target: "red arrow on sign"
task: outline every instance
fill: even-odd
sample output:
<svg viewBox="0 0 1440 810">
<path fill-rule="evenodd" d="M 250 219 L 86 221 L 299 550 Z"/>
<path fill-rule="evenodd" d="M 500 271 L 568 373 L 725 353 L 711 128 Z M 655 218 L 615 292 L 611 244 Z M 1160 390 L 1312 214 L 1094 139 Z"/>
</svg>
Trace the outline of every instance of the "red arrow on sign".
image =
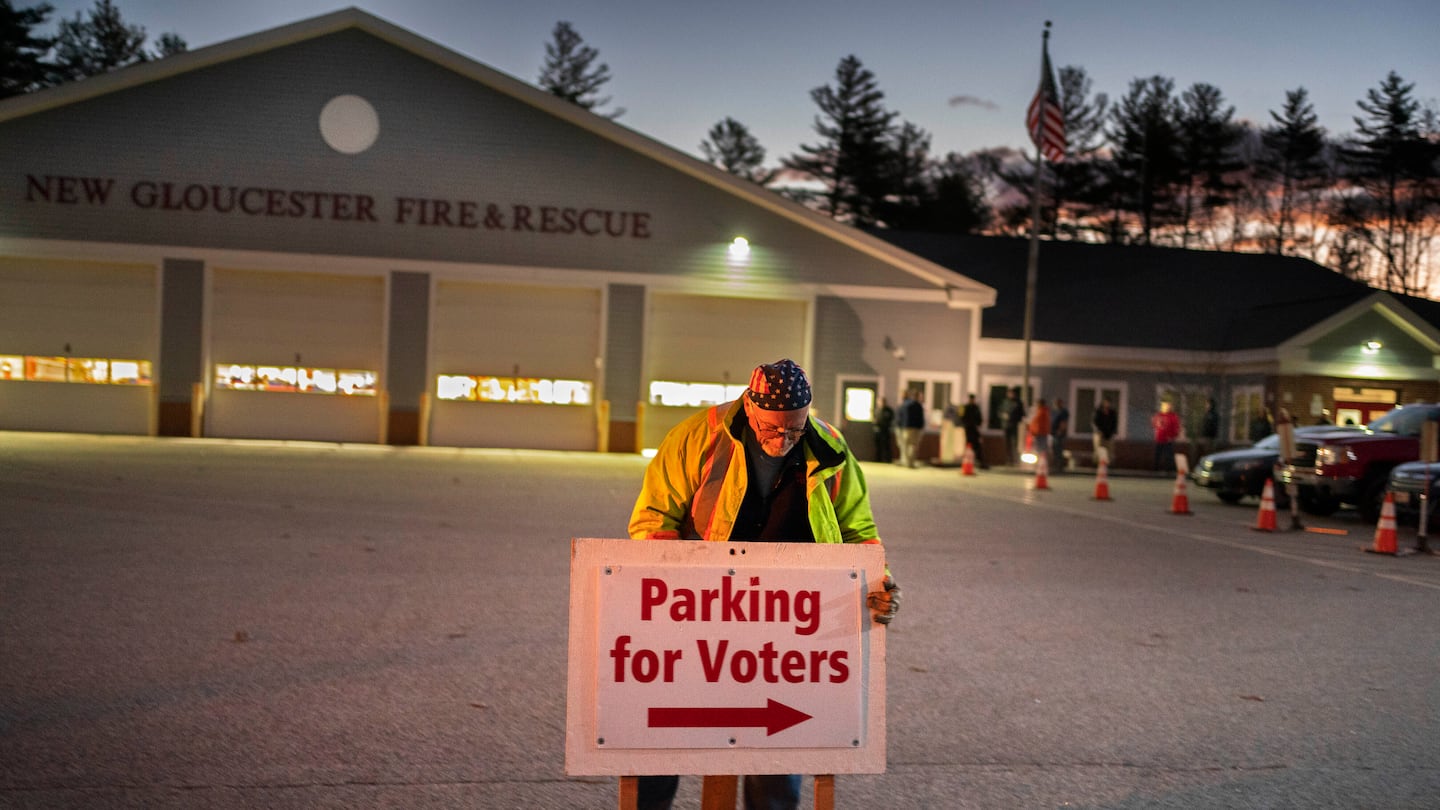
<svg viewBox="0 0 1440 810">
<path fill-rule="evenodd" d="M 675 707 L 665 708 L 653 707 L 648 710 L 648 726 L 652 728 L 749 727 L 764 727 L 768 737 L 807 720 L 813 716 L 768 698 L 764 708 L 724 707 Z"/>
</svg>

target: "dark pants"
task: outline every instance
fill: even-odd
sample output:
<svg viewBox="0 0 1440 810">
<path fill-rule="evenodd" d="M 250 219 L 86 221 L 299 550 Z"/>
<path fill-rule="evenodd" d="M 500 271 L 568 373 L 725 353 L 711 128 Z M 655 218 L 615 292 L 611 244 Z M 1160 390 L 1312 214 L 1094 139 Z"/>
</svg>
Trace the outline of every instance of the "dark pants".
<svg viewBox="0 0 1440 810">
<path fill-rule="evenodd" d="M 744 807 L 748 810 L 794 810 L 798 808 L 801 788 L 801 777 L 797 775 L 754 775 L 744 777 L 742 793 Z M 638 780 L 638 810 L 670 810 L 678 785 L 678 776 L 640 776 Z"/>
<path fill-rule="evenodd" d="M 877 428 L 874 433 L 876 451 L 876 461 L 882 463 L 890 463 L 893 459 L 892 447 L 893 433 L 889 427 L 882 429 Z"/>
<path fill-rule="evenodd" d="M 1175 471 L 1174 456 L 1174 442 L 1156 443 L 1155 454 L 1155 469 L 1161 471 Z"/>
<path fill-rule="evenodd" d="M 974 426 L 966 426 L 964 429 L 967 443 L 973 450 L 975 463 L 982 467 L 989 467 L 985 460 L 983 445 L 981 440 L 979 428 Z"/>
</svg>

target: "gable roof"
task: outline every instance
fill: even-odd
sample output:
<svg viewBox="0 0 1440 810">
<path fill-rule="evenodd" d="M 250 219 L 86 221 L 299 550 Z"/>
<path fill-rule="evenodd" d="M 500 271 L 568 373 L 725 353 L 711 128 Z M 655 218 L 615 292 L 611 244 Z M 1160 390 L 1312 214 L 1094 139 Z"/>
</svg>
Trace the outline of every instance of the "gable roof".
<svg viewBox="0 0 1440 810">
<path fill-rule="evenodd" d="M 130 66 L 111 73 L 0 101 L 0 123 L 347 30 L 360 30 L 555 117 L 810 230 L 934 286 L 954 306 L 987 306 L 995 302 L 995 290 L 951 269 L 909 253 L 895 245 L 821 215 L 749 181 L 740 178 L 506 74 L 354 7 L 157 60 Z"/>
<path fill-rule="evenodd" d="M 1271 255 L 1052 241 L 1040 242 L 1032 338 L 1036 340 L 1072 344 L 1219 352 L 1276 347 L 1377 294 L 1376 290 L 1305 259 Z M 1029 240 L 1023 238 L 942 235 L 875 230 L 875 235 L 997 289 L 997 305 L 982 312 L 982 338 L 1022 339 Z M 1416 322 L 1440 328 L 1440 302 L 1385 293 L 1390 306 L 1406 309 Z"/>
</svg>

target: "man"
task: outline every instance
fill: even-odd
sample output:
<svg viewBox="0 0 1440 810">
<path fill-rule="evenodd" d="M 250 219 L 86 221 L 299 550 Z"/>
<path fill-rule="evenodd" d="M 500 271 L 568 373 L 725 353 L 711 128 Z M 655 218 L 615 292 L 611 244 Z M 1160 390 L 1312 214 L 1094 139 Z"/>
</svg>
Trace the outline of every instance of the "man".
<svg viewBox="0 0 1440 810">
<path fill-rule="evenodd" d="M 990 469 L 985 460 L 983 446 L 980 436 L 980 429 L 983 423 L 983 416 L 980 408 L 976 400 L 976 395 L 972 393 L 968 397 L 961 416 L 961 423 L 965 433 L 965 441 L 973 450 L 975 463 L 982 469 Z"/>
<path fill-rule="evenodd" d="M 1175 472 L 1174 444 L 1181 432 L 1181 425 L 1178 417 L 1169 401 L 1161 401 L 1160 411 L 1152 416 L 1152 427 L 1154 432 L 1155 450 L 1155 470 Z"/>
<path fill-rule="evenodd" d="M 920 392 L 912 389 L 908 391 L 899 411 L 900 447 L 902 465 L 911 468 L 916 467 L 918 451 L 925 426 L 925 411 Z"/>
<path fill-rule="evenodd" d="M 895 411 L 882 396 L 875 410 L 873 423 L 877 462 L 888 464 L 893 460 L 892 449 Z"/>
<path fill-rule="evenodd" d="M 1092 420 L 1092 435 L 1095 457 L 1095 462 L 1098 466 L 1103 452 L 1106 463 L 1114 463 L 1114 444 L 1113 440 L 1118 430 L 1118 416 L 1109 398 L 1102 398 L 1100 405 L 1096 408 Z"/>
<path fill-rule="evenodd" d="M 1051 437 L 1050 450 L 1055 462 L 1056 472 L 1063 472 L 1066 466 L 1064 462 L 1066 455 L 1065 445 L 1068 435 L 1070 414 L 1062 398 L 1056 397 L 1054 401 L 1051 413 L 1051 424 L 1050 433 Z"/>
<path fill-rule="evenodd" d="M 1013 386 L 1007 394 L 1005 404 L 1005 419 L 1004 428 L 1006 443 L 1008 463 L 1017 466 L 1020 462 L 1020 445 L 1019 433 L 1026 420 L 1026 411 L 1023 403 L 1020 398 L 1022 389 L 1018 386 Z"/>
<path fill-rule="evenodd" d="M 870 506 L 864 474 L 838 430 L 810 414 L 811 389 L 804 371 L 787 358 L 755 368 L 748 387 L 737 401 L 718 405 L 685 420 L 669 432 L 648 467 L 628 528 L 633 539 L 693 539 L 713 541 L 773 541 L 839 543 L 880 543 Z M 745 808 L 797 808 L 799 801 L 799 775 L 745 776 Z M 671 807 L 679 777 L 657 776 L 639 778 L 639 810 L 665 810 Z M 867 601 L 877 623 L 889 624 L 899 609 L 900 590 L 886 569 L 885 590 L 871 593 Z"/>
</svg>

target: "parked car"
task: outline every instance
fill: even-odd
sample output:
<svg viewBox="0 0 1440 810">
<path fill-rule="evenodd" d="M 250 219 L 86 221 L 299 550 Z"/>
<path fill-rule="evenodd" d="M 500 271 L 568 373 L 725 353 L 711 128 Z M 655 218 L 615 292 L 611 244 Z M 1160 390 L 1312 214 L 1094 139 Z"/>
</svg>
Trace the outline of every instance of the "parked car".
<svg viewBox="0 0 1440 810">
<path fill-rule="evenodd" d="M 1375 523 L 1391 473 L 1399 464 L 1420 459 L 1420 427 L 1427 421 L 1440 421 L 1440 403 L 1418 403 L 1399 407 L 1372 421 L 1363 431 L 1348 433 L 1329 433 L 1297 440 L 1297 457 L 1277 469 L 1276 483 L 1296 483 L 1300 487 L 1302 507 L 1317 514 L 1329 514 L 1343 504 L 1356 505 L 1364 522 Z"/>
<path fill-rule="evenodd" d="M 1237 503 L 1244 497 L 1260 497 L 1266 481 L 1272 479 L 1275 466 L 1280 458 L 1279 436 L 1273 433 L 1251 446 L 1212 453 L 1199 459 L 1191 473 L 1192 480 L 1199 486 L 1214 490 L 1219 499 L 1227 503 Z M 1358 432 L 1359 427 L 1305 426 L 1296 429 L 1297 439 L 1332 432 Z M 1288 508 L 1289 500 L 1283 488 L 1277 482 L 1275 493 L 1277 509 Z M 1302 492 L 1301 502 L 1304 506 L 1308 498 Z"/>
<path fill-rule="evenodd" d="M 1426 491 L 1428 486 L 1429 513 L 1433 516 L 1436 510 L 1436 497 L 1440 495 L 1440 463 L 1417 461 L 1400 464 L 1391 471 L 1386 491 L 1393 495 L 1397 512 L 1418 514 L 1421 503 L 1421 493 Z"/>
</svg>

